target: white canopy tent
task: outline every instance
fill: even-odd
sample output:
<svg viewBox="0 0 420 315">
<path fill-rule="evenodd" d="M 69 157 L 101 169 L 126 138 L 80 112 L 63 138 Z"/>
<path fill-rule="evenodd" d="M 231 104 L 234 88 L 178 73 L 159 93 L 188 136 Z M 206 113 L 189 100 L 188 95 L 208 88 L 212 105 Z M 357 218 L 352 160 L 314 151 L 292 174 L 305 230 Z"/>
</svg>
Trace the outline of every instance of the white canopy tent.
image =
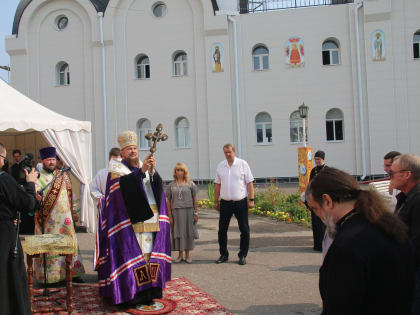
<svg viewBox="0 0 420 315">
<path fill-rule="evenodd" d="M 80 182 L 81 224 L 87 228 L 88 232 L 94 232 L 96 219 L 93 201 L 90 194 L 89 184 L 92 177 L 92 155 L 91 132 L 91 123 L 87 121 L 79 121 L 64 116 L 50 110 L 28 98 L 2 80 L 0 80 L 0 133 L 1 139 L 9 137 L 19 137 L 24 139 L 19 142 L 26 143 L 31 150 L 38 156 L 39 144 L 46 142 L 57 149 L 57 154 L 65 164 L 71 167 L 71 172 Z M 33 135 L 39 132 L 44 139 L 37 140 Z"/>
</svg>

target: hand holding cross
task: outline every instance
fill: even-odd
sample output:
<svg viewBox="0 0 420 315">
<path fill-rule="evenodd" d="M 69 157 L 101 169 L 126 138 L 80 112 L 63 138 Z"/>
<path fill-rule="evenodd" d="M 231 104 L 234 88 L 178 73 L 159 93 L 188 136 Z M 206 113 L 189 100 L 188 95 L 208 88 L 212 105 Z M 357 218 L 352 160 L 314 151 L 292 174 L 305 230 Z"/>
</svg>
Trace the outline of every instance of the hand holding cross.
<svg viewBox="0 0 420 315">
<path fill-rule="evenodd" d="M 156 146 L 157 142 L 161 141 L 165 141 L 169 138 L 168 137 L 166 134 L 162 133 L 163 127 L 164 126 L 160 123 L 159 123 L 156 128 L 156 130 L 153 134 L 150 132 L 145 135 L 145 138 L 150 141 L 151 139 L 152 141 L 152 146 L 150 149 L 151 155 L 153 155 L 156 151 L 157 150 Z"/>
</svg>

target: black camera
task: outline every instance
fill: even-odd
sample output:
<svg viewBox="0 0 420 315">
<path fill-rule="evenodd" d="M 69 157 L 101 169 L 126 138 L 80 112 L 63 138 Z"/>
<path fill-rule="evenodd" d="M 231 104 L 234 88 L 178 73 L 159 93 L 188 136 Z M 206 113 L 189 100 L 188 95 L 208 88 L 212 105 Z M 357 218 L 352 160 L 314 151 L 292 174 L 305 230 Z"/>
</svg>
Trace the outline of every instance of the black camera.
<svg viewBox="0 0 420 315">
<path fill-rule="evenodd" d="M 31 170 L 33 166 L 32 165 L 32 161 L 34 157 L 35 156 L 31 153 L 27 153 L 22 159 L 21 161 L 17 163 L 19 171 L 19 176 L 17 180 L 18 184 L 22 184 L 23 185 L 26 181 L 26 175 L 24 171 L 25 169 L 28 173 L 32 171 Z"/>
<path fill-rule="evenodd" d="M 28 173 L 31 172 L 32 167 L 32 160 L 34 159 L 34 155 L 31 153 L 27 153 L 18 164 L 19 165 L 19 169 L 23 174 L 25 169 Z"/>
</svg>

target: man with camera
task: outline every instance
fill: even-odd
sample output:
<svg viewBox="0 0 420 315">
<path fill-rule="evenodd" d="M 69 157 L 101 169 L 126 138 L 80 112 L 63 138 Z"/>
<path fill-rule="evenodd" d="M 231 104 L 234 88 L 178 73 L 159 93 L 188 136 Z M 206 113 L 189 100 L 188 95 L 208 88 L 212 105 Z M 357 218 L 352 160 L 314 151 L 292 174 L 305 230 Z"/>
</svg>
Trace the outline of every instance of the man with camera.
<svg viewBox="0 0 420 315">
<path fill-rule="evenodd" d="M 15 162 L 11 168 L 10 174 L 16 181 L 19 185 L 23 185 L 26 182 L 24 169 L 31 169 L 32 167 L 33 154 L 28 153 L 22 156 L 22 152 L 18 149 L 14 149 L 12 153 L 13 158 Z M 24 234 L 33 235 L 34 233 L 34 219 L 33 214 L 23 213 L 22 212 L 21 217 L 20 234 Z"/>
<path fill-rule="evenodd" d="M 5 172 L 0 171 L 0 314 L 4 315 L 25 314 L 31 314 L 29 295 L 22 248 L 18 237 L 18 233 L 14 222 L 18 211 L 25 212 L 31 211 L 35 206 L 35 183 L 37 176 L 33 168 L 29 173 L 25 170 L 26 183 L 22 187 L 18 185 L 14 179 Z M 6 155 L 6 148 L 0 142 L 0 170 L 7 160 Z"/>
</svg>

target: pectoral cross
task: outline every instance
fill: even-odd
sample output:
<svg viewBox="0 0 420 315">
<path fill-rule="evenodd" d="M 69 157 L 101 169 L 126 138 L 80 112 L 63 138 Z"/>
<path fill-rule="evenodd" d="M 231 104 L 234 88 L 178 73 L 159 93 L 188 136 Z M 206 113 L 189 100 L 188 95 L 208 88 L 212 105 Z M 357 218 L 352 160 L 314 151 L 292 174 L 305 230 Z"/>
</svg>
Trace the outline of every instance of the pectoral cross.
<svg viewBox="0 0 420 315">
<path fill-rule="evenodd" d="M 168 137 L 166 134 L 162 133 L 163 127 L 164 126 L 160 123 L 159 123 L 156 128 L 156 131 L 153 133 L 150 132 L 145 135 L 145 138 L 150 141 L 151 139 L 152 141 L 152 146 L 150 149 L 151 154 L 153 155 L 156 151 L 157 150 L 156 147 L 157 142 L 161 141 L 165 141 L 169 138 Z"/>
</svg>

